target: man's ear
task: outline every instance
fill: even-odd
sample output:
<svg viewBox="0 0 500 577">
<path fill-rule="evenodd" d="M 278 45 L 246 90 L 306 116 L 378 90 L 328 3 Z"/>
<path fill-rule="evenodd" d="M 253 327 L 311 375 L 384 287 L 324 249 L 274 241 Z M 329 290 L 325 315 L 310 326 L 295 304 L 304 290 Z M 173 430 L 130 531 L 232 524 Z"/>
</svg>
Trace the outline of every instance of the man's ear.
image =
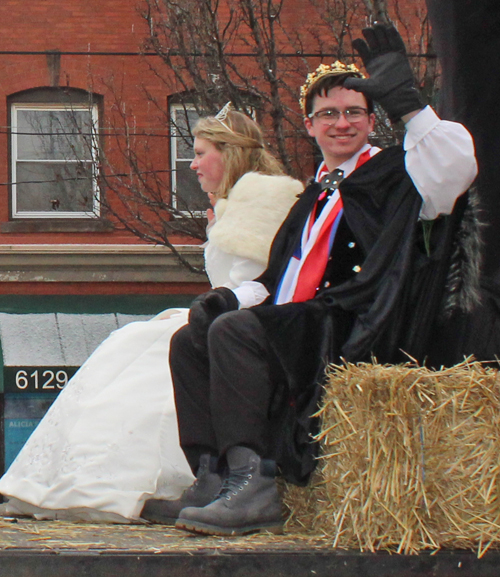
<svg viewBox="0 0 500 577">
<path fill-rule="evenodd" d="M 369 129 L 371 133 L 374 129 L 376 118 L 374 113 L 371 113 L 369 116 Z"/>
<path fill-rule="evenodd" d="M 307 131 L 309 135 L 310 136 L 314 138 L 315 136 L 314 129 L 312 121 L 308 116 L 304 117 L 304 124 Z"/>
</svg>

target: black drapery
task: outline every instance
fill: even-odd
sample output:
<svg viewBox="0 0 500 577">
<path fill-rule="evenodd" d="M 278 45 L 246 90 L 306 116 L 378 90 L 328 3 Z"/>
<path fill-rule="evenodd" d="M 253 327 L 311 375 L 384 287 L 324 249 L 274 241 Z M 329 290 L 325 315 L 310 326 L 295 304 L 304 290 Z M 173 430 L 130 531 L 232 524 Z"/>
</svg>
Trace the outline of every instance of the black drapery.
<svg viewBox="0 0 500 577">
<path fill-rule="evenodd" d="M 473 354 L 481 360 L 493 359 L 500 355 L 500 12 L 500 3 L 496 0 L 426 0 L 436 48 L 443 72 L 439 111 L 442 118 L 459 121 L 466 126 L 474 138 L 479 168 L 477 186 L 480 202 L 480 218 L 485 225 L 482 232 L 484 241 L 481 283 L 482 303 L 471 315 L 455 315 L 441 330 L 437 337 L 438 355 L 446 357 L 446 365 L 460 361 L 464 355 Z"/>
</svg>

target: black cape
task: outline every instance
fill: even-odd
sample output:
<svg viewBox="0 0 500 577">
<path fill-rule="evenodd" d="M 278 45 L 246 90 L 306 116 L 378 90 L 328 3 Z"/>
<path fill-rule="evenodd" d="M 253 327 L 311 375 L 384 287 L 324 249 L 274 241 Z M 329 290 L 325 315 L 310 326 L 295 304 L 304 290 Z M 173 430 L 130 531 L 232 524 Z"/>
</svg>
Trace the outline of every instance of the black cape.
<svg viewBox="0 0 500 577">
<path fill-rule="evenodd" d="M 268 268 L 257 280 L 264 284 L 272 296 L 262 304 L 251 309 L 263 326 L 272 348 L 280 360 L 286 376 L 286 383 L 277 393 L 271 418 L 275 425 L 274 438 L 276 442 L 274 455 L 286 479 L 297 484 L 305 484 L 315 465 L 316 444 L 311 442 L 311 436 L 317 432 L 318 421 L 310 417 L 316 410 L 322 389 L 321 384 L 327 363 L 339 363 L 343 359 L 353 362 L 368 360 L 374 355 L 382 364 L 409 360 L 407 354 L 420 361 L 425 357 L 434 320 L 437 316 L 445 287 L 453 230 L 450 219 L 441 219 L 423 225 L 419 218 L 422 200 L 405 169 L 403 148 L 392 147 L 377 154 L 342 182 L 339 189 L 343 200 L 345 221 L 362 253 L 361 271 L 345 280 L 346 271 L 342 269 L 343 253 L 351 266 L 345 239 L 340 240 L 336 237 L 332 251 L 338 262 L 338 269 L 328 267 L 321 286 L 331 285 L 319 290 L 315 298 L 306 302 L 281 305 L 272 304 L 280 280 L 299 240 L 306 220 L 320 192 L 317 183 L 307 187 L 283 224 L 273 243 Z"/>
</svg>

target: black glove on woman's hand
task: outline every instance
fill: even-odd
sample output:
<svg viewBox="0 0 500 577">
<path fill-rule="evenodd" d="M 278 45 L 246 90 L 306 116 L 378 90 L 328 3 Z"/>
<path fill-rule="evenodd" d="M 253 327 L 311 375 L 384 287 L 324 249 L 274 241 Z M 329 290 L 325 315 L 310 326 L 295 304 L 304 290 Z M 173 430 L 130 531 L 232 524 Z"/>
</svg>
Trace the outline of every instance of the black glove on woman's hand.
<svg viewBox="0 0 500 577">
<path fill-rule="evenodd" d="M 369 79 L 347 78 L 343 87 L 361 92 L 380 104 L 387 113 L 392 122 L 398 121 L 404 115 L 424 107 L 418 90 L 415 86 L 413 73 L 410 66 L 403 40 L 393 25 L 376 24 L 371 28 L 362 29 L 362 33 L 366 40 L 358 39 L 354 40 L 352 44 L 354 49 L 358 52 L 369 75 Z"/>
<path fill-rule="evenodd" d="M 239 308 L 239 302 L 233 291 L 224 287 L 220 287 L 207 292 L 197 297 L 191 305 L 189 315 L 189 322 L 191 329 L 191 337 L 195 348 L 201 353 L 207 354 L 207 337 L 209 328 L 211 324 L 216 318 L 222 314 Z"/>
</svg>

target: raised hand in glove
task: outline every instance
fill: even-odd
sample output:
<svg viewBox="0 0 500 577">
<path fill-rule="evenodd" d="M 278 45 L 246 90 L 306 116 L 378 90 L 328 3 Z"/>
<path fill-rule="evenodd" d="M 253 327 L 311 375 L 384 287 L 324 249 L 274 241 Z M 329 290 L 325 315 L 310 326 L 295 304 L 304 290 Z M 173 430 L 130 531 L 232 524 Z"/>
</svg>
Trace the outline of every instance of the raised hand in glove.
<svg viewBox="0 0 500 577">
<path fill-rule="evenodd" d="M 200 353 L 207 354 L 207 339 L 209 327 L 214 320 L 223 313 L 238 309 L 239 305 L 239 301 L 233 291 L 225 287 L 221 287 L 209 291 L 197 297 L 191 305 L 189 315 L 189 322 L 191 329 L 191 338 L 194 346 Z"/>
<path fill-rule="evenodd" d="M 361 92 L 380 104 L 387 113 L 392 123 L 400 120 L 402 116 L 420 109 L 424 106 L 414 82 L 414 77 L 406 53 L 404 42 L 393 25 L 376 24 L 371 28 L 362 29 L 365 40 L 357 39 L 353 41 L 353 48 L 358 52 L 369 75 L 368 79 L 350 78 L 346 79 L 343 87 Z"/>
</svg>

